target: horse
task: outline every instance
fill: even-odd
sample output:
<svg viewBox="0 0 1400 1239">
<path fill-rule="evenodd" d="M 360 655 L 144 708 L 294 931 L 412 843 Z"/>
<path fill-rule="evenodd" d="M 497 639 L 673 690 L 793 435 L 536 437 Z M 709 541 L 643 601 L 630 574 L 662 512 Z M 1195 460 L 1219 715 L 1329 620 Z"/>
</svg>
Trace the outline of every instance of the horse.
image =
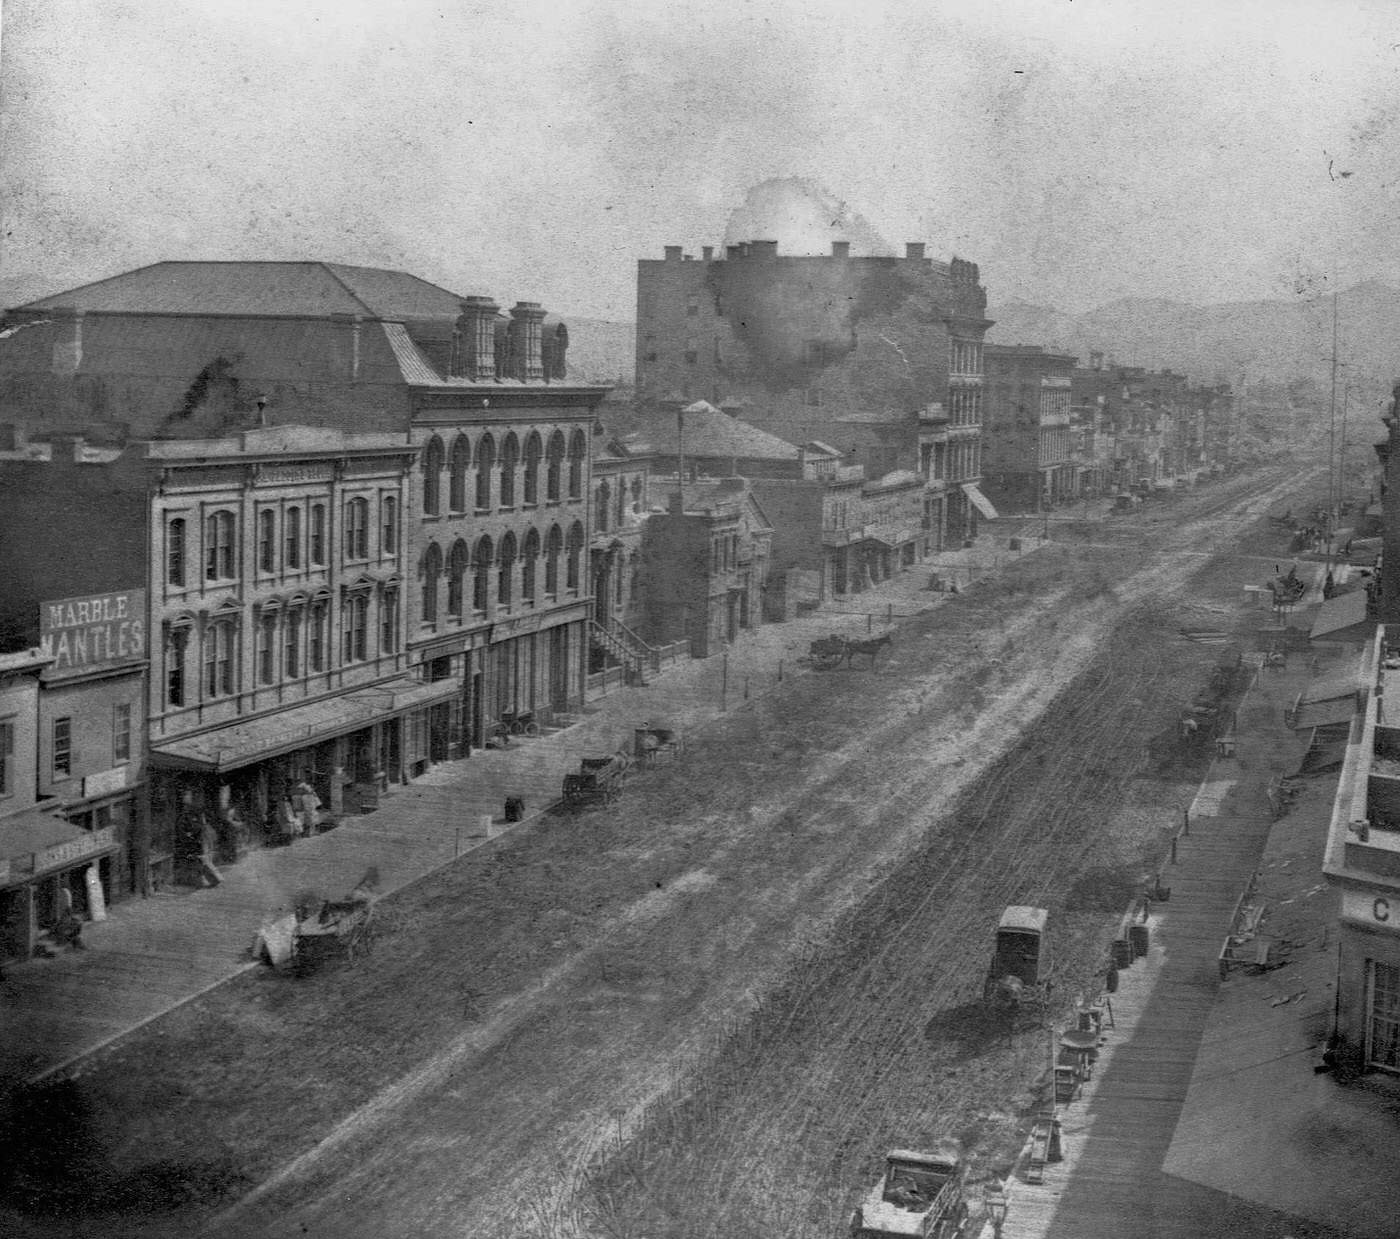
<svg viewBox="0 0 1400 1239">
<path fill-rule="evenodd" d="M 878 652 L 885 646 L 892 647 L 892 636 L 887 633 L 875 638 L 863 641 L 847 640 L 845 648 L 845 657 L 848 668 L 854 656 L 858 654 L 868 655 L 871 660 L 871 668 L 873 669 Z"/>
</svg>

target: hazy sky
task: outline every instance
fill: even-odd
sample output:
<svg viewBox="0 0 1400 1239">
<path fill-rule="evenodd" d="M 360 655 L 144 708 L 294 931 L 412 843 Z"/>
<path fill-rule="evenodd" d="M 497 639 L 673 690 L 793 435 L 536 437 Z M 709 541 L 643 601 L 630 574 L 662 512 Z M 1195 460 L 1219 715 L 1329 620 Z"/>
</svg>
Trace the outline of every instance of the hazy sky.
<svg viewBox="0 0 1400 1239">
<path fill-rule="evenodd" d="M 164 258 L 320 258 L 404 268 L 460 292 L 540 300 L 564 314 L 632 318 L 636 258 L 660 257 L 663 244 L 718 244 L 747 187 L 772 177 L 802 176 L 823 184 L 896 245 L 911 240 L 979 262 L 993 302 L 1019 297 L 1077 312 L 1130 293 L 1202 302 L 1291 296 L 1374 277 L 1400 283 L 1400 4 L 1395 0 L 696 0 L 435 0 L 4 0 L 0 45 L 1 299 L 8 304 Z"/>
</svg>

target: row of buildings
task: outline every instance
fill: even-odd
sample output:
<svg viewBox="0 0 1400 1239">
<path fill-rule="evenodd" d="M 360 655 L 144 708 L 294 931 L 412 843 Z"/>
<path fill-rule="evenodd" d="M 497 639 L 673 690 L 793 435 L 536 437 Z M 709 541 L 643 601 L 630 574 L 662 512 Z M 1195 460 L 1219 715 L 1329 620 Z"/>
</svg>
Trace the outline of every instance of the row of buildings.
<svg viewBox="0 0 1400 1239">
<path fill-rule="evenodd" d="M 596 693 L 647 675 L 675 656 L 709 657 L 747 629 L 828 597 L 858 592 L 970 538 L 996 510 L 982 483 L 1027 508 L 1200 467 L 1229 398 L 1202 410 L 1181 380 L 986 343 L 986 295 L 975 263 L 935 261 L 911 244 L 902 258 L 780 256 L 774 242 L 757 241 L 692 260 L 676 248 L 638 265 L 637 400 L 630 409 L 608 401 L 608 388 L 570 377 L 568 328 L 537 304 L 458 295 L 405 273 L 325 263 L 163 262 L 10 310 L 0 333 L 0 742 L 0 956 L 23 957 L 68 906 L 95 917 L 112 901 L 181 879 L 211 822 L 226 862 L 277 837 L 282 806 L 308 786 L 330 816 L 366 810 L 437 762 L 470 758 L 513 722 L 562 723 Z"/>
</svg>

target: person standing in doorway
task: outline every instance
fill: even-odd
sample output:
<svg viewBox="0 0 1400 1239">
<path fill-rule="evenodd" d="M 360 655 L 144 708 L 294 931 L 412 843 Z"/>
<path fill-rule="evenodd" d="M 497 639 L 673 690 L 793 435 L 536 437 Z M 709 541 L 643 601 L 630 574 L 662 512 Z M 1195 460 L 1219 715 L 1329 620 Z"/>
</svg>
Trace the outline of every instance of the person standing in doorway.
<svg viewBox="0 0 1400 1239">
<path fill-rule="evenodd" d="M 218 840 L 217 832 L 207 816 L 201 812 L 199 819 L 200 852 L 199 857 L 200 873 L 209 887 L 216 887 L 221 884 L 222 878 L 214 862 L 214 856 Z"/>
</svg>

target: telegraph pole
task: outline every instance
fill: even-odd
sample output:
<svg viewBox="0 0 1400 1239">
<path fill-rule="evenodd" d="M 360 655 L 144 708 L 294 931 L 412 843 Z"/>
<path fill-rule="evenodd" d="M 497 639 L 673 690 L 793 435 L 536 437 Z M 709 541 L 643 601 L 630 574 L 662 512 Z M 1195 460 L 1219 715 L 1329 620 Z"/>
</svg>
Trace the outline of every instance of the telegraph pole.
<svg viewBox="0 0 1400 1239">
<path fill-rule="evenodd" d="M 1337 390 L 1338 350 L 1338 293 L 1334 278 L 1333 307 L 1333 323 L 1331 361 L 1329 444 L 1328 476 L 1327 545 L 1326 569 L 1330 573 L 1332 569 L 1333 540 L 1336 518 L 1336 492 L 1334 466 L 1336 448 L 1337 414 L 1336 404 Z"/>
</svg>

